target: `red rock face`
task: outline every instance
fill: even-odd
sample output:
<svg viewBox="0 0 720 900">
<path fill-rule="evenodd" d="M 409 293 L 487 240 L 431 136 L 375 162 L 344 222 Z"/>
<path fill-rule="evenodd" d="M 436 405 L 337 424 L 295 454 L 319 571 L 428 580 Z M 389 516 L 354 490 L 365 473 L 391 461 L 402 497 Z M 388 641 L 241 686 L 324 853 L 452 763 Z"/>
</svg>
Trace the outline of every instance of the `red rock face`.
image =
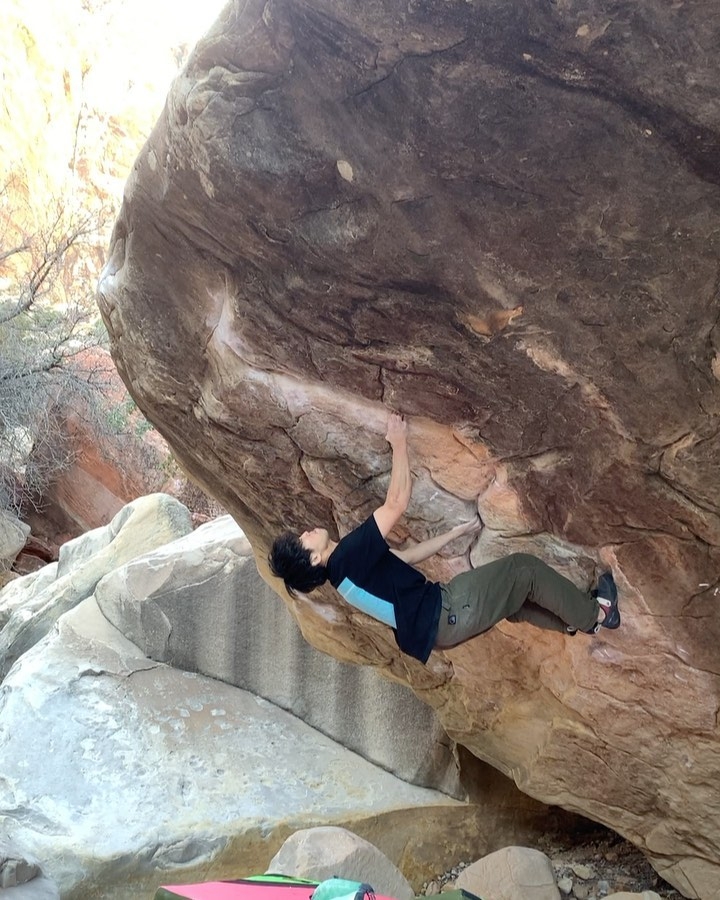
<svg viewBox="0 0 720 900">
<path fill-rule="evenodd" d="M 31 571 L 56 558 L 59 547 L 63 542 L 91 530 L 108 524 L 121 508 L 138 497 L 161 491 L 177 498 L 189 508 L 196 525 L 225 511 L 185 478 L 178 468 L 165 441 L 153 430 L 129 401 L 125 388 L 107 352 L 97 349 L 83 355 L 82 364 L 103 379 L 104 408 L 94 415 L 80 408 L 67 408 L 64 420 L 64 432 L 61 436 L 71 453 L 71 464 L 59 473 L 43 495 L 39 510 L 28 509 L 23 515 L 32 528 L 32 536 L 14 567 L 17 572 Z"/>
<path fill-rule="evenodd" d="M 717 270 L 720 200 L 719 8 L 713 3 L 446 3 L 250 2 L 230 8 L 196 49 L 132 173 L 99 294 L 117 365 L 134 398 L 186 467 L 242 523 L 261 560 L 277 530 L 321 523 L 342 534 L 382 502 L 390 461 L 383 435 L 388 406 L 409 416 L 416 491 L 402 537 L 422 538 L 479 511 L 487 527 L 470 555 L 474 562 L 528 545 L 581 580 L 612 564 L 622 593 L 624 624 L 618 632 L 570 639 L 510 623 L 421 667 L 400 655 L 386 629 L 344 608 L 331 592 L 290 604 L 308 639 L 342 658 L 383 666 L 437 707 L 451 735 L 508 774 L 529 794 L 605 822 L 644 848 L 659 871 L 689 896 L 710 897 L 720 879 L 720 814 L 714 798 L 719 769 L 720 510 Z M 468 565 L 465 545 L 427 571 L 440 578 Z"/>
<path fill-rule="evenodd" d="M 87 531 L 107 524 L 124 505 L 141 496 L 161 489 L 169 478 L 161 463 L 169 458 L 169 451 L 163 440 L 153 433 L 143 434 L 136 427 L 141 416 L 126 411 L 128 398 L 107 351 L 97 349 L 83 355 L 78 364 L 83 372 L 93 370 L 95 379 L 103 378 L 106 407 L 102 415 L 122 415 L 127 421 L 114 424 L 99 422 L 84 409 L 68 408 L 65 413 L 63 439 L 67 444 L 72 460 L 66 469 L 60 471 L 43 496 L 40 510 L 34 511 L 29 507 L 23 515 L 32 528 L 32 540 L 25 547 L 26 558 L 22 566 L 15 566 L 18 571 L 35 568 L 56 557 L 60 544 Z"/>
</svg>

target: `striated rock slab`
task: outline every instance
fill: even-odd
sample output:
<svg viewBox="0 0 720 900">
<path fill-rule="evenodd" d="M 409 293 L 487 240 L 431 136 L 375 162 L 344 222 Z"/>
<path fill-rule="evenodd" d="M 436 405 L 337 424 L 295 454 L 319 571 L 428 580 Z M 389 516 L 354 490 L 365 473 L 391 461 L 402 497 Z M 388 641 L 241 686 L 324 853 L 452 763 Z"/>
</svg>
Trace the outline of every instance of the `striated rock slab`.
<svg viewBox="0 0 720 900">
<path fill-rule="evenodd" d="M 371 664 L 408 683 L 438 711 L 449 734 L 533 796 L 607 823 L 643 849 L 661 874 L 690 897 L 711 898 L 720 879 L 720 812 L 715 789 L 720 771 L 720 616 L 720 331 L 717 325 L 720 194 L 719 9 L 716 3 L 613 2 L 352 3 L 347 0 L 231 1 L 172 87 L 165 110 L 134 168 L 99 289 L 117 367 L 139 406 L 165 437 L 182 463 L 240 522 L 261 561 L 275 531 L 328 523 L 335 536 L 361 521 L 384 496 L 390 461 L 383 435 L 388 405 L 408 415 L 416 495 L 398 540 L 422 538 L 479 511 L 489 530 L 471 556 L 529 547 L 566 560 L 579 579 L 612 564 L 622 593 L 624 628 L 594 641 L 539 633 L 528 626 L 507 626 L 420 666 L 401 657 L 388 630 L 342 607 L 330 591 L 289 604 L 308 641 L 344 660 Z M 442 578 L 469 565 L 465 543 L 426 571 Z"/>
<path fill-rule="evenodd" d="M 197 672 L 240 687 L 283 708 L 347 748 L 409 782 L 436 789 L 460 799 L 466 798 L 453 746 L 440 726 L 436 714 L 405 686 L 379 677 L 372 669 L 346 665 L 316 650 L 304 640 L 279 598 L 260 577 L 249 543 L 231 516 L 223 516 L 159 548 L 143 554 L 107 574 L 97 586 L 94 597 L 105 617 L 149 657 L 180 669 Z"/>
</svg>

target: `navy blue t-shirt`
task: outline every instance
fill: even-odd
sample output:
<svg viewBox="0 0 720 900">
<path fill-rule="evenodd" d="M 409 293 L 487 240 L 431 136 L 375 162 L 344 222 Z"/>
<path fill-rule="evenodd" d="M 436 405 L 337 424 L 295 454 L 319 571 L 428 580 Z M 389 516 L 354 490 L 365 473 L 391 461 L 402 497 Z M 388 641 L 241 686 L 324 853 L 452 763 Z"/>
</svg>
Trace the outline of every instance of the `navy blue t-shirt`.
<svg viewBox="0 0 720 900">
<path fill-rule="evenodd" d="M 402 651 L 424 663 L 428 659 L 436 638 L 441 606 L 440 584 L 427 580 L 423 574 L 393 554 L 379 530 L 373 514 L 364 523 L 341 539 L 329 559 L 327 565 L 329 580 L 347 602 L 393 628 L 398 646 Z"/>
</svg>

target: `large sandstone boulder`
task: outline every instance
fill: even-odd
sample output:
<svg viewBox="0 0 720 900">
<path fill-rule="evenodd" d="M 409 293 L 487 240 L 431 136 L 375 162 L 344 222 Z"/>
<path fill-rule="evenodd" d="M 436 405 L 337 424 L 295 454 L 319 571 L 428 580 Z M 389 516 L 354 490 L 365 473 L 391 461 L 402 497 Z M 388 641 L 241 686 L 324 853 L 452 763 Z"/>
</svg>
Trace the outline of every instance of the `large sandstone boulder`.
<svg viewBox="0 0 720 900">
<path fill-rule="evenodd" d="M 232 1 L 190 59 L 133 171 L 99 291 L 117 367 L 136 401 L 187 469 L 238 519 L 261 560 L 280 528 L 327 523 L 336 535 L 358 523 L 384 496 L 390 458 L 383 438 L 387 405 L 408 415 L 416 495 L 398 539 L 420 539 L 479 511 L 488 529 L 473 550 L 461 541 L 426 571 L 441 578 L 469 565 L 522 546 L 569 563 L 579 581 L 612 564 L 622 592 L 624 627 L 616 633 L 568 638 L 510 624 L 421 666 L 401 656 L 388 630 L 341 605 L 331 591 L 289 603 L 304 635 L 320 649 L 404 679 L 439 712 L 448 733 L 532 795 L 608 824 L 643 848 L 660 873 L 690 897 L 712 897 L 720 878 L 720 813 L 715 790 L 720 773 L 718 572 L 720 567 L 720 332 L 717 325 L 717 263 L 720 228 L 720 110 L 718 82 L 720 9 L 715 2 L 543 2 L 353 3 L 346 0 Z"/>
</svg>

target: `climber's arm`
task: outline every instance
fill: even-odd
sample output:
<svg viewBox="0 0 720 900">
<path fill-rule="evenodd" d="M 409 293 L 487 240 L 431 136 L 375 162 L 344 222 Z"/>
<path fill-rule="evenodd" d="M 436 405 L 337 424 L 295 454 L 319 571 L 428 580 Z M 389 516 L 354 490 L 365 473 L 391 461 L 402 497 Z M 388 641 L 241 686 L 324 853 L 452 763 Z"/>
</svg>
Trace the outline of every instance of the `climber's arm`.
<svg viewBox="0 0 720 900">
<path fill-rule="evenodd" d="M 421 562 L 437 553 L 453 539 L 462 535 L 478 533 L 482 528 L 481 519 L 477 518 L 466 523 L 456 526 L 449 531 L 402 550 L 391 549 L 391 552 L 410 565 L 414 565 Z"/>
<path fill-rule="evenodd" d="M 374 517 L 379 530 L 383 537 L 387 535 L 406 511 L 410 499 L 412 488 L 412 481 L 407 446 L 407 428 L 406 423 L 402 416 L 391 414 L 389 418 L 386 437 L 392 448 L 392 465 L 390 481 L 384 504 L 374 511 Z"/>
</svg>

